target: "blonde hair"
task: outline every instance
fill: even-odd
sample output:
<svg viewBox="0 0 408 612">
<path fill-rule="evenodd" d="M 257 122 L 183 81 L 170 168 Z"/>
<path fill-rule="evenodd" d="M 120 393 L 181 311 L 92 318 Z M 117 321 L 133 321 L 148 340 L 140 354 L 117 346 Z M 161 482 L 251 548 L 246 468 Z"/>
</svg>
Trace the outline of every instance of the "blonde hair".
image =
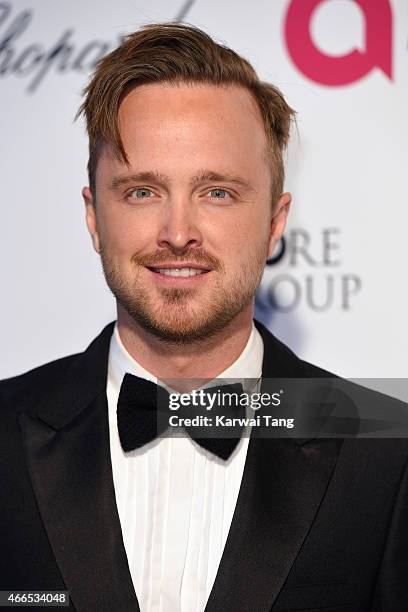
<svg viewBox="0 0 408 612">
<path fill-rule="evenodd" d="M 175 84 L 181 82 L 220 85 L 237 85 L 246 88 L 252 95 L 258 106 L 264 122 L 272 173 L 272 204 L 276 201 L 283 189 L 284 177 L 283 152 L 287 145 L 291 120 L 294 116 L 294 112 L 287 103 L 278 88 L 271 84 L 260 80 L 250 63 L 228 47 L 217 43 L 207 34 L 195 26 L 173 22 L 147 25 L 125 37 L 122 44 L 99 61 L 89 83 L 83 91 L 85 98 L 76 116 L 85 115 L 89 144 L 88 174 L 90 187 L 95 197 L 95 175 L 98 156 L 102 145 L 109 144 L 117 158 L 128 164 L 128 160 L 119 133 L 117 118 L 120 104 L 126 94 L 140 85 L 163 82 Z"/>
</svg>

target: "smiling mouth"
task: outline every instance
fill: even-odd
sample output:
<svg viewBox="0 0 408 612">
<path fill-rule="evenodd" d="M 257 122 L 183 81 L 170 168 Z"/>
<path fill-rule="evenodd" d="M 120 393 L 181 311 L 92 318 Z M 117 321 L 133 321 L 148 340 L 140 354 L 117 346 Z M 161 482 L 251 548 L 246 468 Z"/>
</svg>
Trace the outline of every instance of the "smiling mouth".
<svg viewBox="0 0 408 612">
<path fill-rule="evenodd" d="M 153 272 L 167 276 L 178 277 L 191 277 L 199 275 L 208 273 L 210 271 L 205 269 L 186 267 L 172 268 L 148 267 Z"/>
</svg>

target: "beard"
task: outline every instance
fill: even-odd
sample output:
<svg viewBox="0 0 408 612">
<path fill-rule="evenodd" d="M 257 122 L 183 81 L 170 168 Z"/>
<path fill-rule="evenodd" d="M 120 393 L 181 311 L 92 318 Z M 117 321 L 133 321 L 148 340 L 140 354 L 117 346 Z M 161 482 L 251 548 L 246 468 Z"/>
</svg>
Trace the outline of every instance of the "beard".
<svg viewBox="0 0 408 612">
<path fill-rule="evenodd" d="M 164 342 L 179 345 L 185 345 L 206 340 L 225 329 L 253 299 L 261 280 L 267 255 L 267 244 L 265 243 L 252 253 L 233 275 L 229 277 L 220 261 L 202 250 L 194 249 L 184 252 L 182 256 L 176 256 L 170 251 L 159 251 L 150 255 L 133 255 L 131 262 L 135 269 L 134 277 L 128 278 L 104 245 L 100 245 L 101 260 L 106 282 L 117 301 L 124 309 L 135 323 Z M 180 267 L 186 262 L 201 264 L 211 270 L 208 274 L 213 275 L 210 286 L 202 288 L 152 288 L 143 281 L 146 267 L 157 267 L 170 261 L 180 263 Z"/>
</svg>

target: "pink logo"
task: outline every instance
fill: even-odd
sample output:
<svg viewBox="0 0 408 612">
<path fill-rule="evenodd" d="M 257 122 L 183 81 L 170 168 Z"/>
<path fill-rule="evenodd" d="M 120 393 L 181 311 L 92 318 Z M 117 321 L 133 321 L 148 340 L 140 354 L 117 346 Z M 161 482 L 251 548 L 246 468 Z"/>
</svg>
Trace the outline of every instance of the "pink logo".
<svg viewBox="0 0 408 612">
<path fill-rule="evenodd" d="M 364 13 L 365 21 L 365 48 L 363 52 L 356 49 L 342 56 L 335 57 L 327 55 L 316 47 L 310 32 L 311 18 L 317 6 L 327 0 L 292 0 L 287 11 L 285 25 L 285 37 L 289 54 L 294 64 L 306 77 L 320 84 L 331 86 L 338 86 L 347 84 L 357 81 L 370 72 L 373 68 L 378 67 L 391 81 L 392 77 L 392 15 L 389 0 L 354 0 Z"/>
</svg>

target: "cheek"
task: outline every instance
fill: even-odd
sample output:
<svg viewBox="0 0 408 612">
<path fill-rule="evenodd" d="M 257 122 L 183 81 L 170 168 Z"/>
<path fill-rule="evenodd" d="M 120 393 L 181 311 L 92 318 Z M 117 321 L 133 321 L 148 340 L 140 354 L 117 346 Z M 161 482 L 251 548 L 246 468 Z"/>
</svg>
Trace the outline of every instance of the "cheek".
<svg viewBox="0 0 408 612">
<path fill-rule="evenodd" d="M 209 227 L 207 236 L 212 236 L 214 245 L 218 245 L 222 250 L 226 257 L 229 257 L 235 261 L 241 261 L 245 259 L 249 253 L 267 248 L 270 234 L 270 219 L 268 215 L 251 211 L 251 214 L 239 214 L 231 215 L 230 219 L 224 221 L 223 223 L 217 224 L 215 233 L 213 228 Z"/>
<path fill-rule="evenodd" d="M 122 257 L 126 257 L 140 251 L 146 251 L 152 243 L 152 223 L 143 223 L 131 218 L 127 215 L 110 214 L 106 216 L 103 226 L 102 237 L 105 245 L 112 253 Z"/>
</svg>

